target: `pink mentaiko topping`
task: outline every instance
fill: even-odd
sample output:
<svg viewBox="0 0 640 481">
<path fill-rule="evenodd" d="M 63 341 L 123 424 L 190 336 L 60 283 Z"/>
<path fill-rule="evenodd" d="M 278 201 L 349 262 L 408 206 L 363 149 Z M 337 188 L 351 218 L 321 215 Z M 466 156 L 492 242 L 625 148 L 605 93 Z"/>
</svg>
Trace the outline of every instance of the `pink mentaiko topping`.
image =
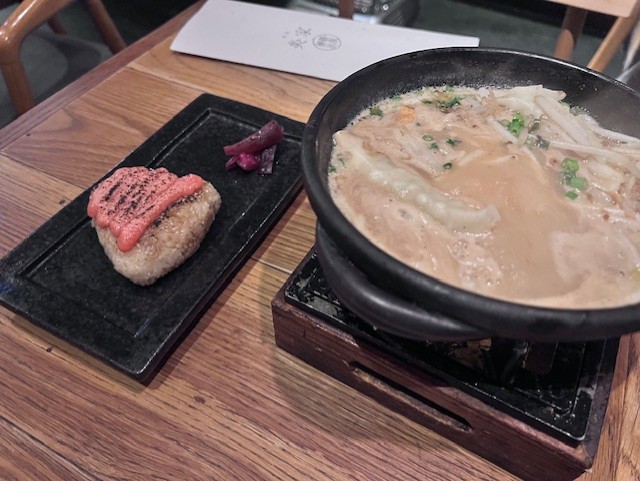
<svg viewBox="0 0 640 481">
<path fill-rule="evenodd" d="M 98 185 L 91 194 L 87 210 L 88 215 L 93 218 L 98 227 L 109 228 L 116 238 L 119 249 L 124 252 L 131 250 L 137 243 L 152 223 L 159 219 L 166 209 L 181 199 L 193 194 L 202 188 L 203 179 L 194 173 L 179 177 L 164 168 L 150 169 L 143 167 L 127 167 L 116 170 L 114 174 Z"/>
</svg>

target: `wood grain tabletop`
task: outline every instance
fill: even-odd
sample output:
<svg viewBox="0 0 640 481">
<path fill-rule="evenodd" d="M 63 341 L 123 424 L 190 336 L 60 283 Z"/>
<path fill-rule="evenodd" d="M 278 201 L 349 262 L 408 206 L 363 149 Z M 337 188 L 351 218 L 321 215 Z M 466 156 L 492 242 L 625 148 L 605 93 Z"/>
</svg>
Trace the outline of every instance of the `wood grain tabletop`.
<svg viewBox="0 0 640 481">
<path fill-rule="evenodd" d="M 146 385 L 137 382 L 1 307 L 0 313 L 0 480 L 367 480 L 492 480 L 507 481 L 519 478 L 449 440 L 387 408 L 279 349 L 275 344 L 271 305 L 272 299 L 314 244 L 315 216 L 303 191 L 235 276 Z M 58 211 L 96 181 L 202 93 L 210 93 L 265 109 L 304 123 L 319 100 L 333 86 L 331 82 L 174 53 L 169 49 L 173 36 L 197 8 L 197 4 L 0 131 L 0 256 L 4 256 Z M 640 480 L 640 335 L 623 337 L 600 446 L 593 468 L 578 478 L 582 481 Z"/>
</svg>

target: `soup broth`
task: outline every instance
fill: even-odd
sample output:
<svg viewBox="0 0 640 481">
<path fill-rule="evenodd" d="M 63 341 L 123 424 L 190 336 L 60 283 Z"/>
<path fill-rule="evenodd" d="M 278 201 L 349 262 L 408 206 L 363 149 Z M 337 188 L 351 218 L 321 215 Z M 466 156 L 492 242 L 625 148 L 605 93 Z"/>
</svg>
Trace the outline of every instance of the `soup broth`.
<svg viewBox="0 0 640 481">
<path fill-rule="evenodd" d="M 588 113 L 564 103 L 564 93 L 535 86 L 508 89 L 430 87 L 394 96 L 363 111 L 343 130 L 336 133 L 328 177 L 331 195 L 341 212 L 375 245 L 409 266 L 445 282 L 486 296 L 538 306 L 569 308 L 598 308 L 624 305 L 640 301 L 640 255 L 639 180 L 640 140 L 603 129 Z"/>
</svg>

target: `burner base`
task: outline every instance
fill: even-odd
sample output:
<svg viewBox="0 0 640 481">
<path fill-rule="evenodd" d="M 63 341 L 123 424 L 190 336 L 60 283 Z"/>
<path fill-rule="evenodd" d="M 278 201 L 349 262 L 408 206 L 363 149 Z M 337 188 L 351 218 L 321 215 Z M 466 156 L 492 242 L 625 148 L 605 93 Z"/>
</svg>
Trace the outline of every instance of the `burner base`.
<svg viewBox="0 0 640 481">
<path fill-rule="evenodd" d="M 596 453 L 610 389 L 613 366 L 599 374 L 584 439 L 568 442 L 501 411 L 456 386 L 445 378 L 427 370 L 421 369 L 363 337 L 356 336 L 317 315 L 290 302 L 286 295 L 287 286 L 297 278 L 295 272 L 272 301 L 276 345 L 307 363 L 365 394 L 398 413 L 440 434 L 524 479 L 558 481 L 575 479 L 592 465 Z M 605 357 L 615 359 L 616 348 Z M 301 266 L 311 258 L 311 252 Z"/>
</svg>

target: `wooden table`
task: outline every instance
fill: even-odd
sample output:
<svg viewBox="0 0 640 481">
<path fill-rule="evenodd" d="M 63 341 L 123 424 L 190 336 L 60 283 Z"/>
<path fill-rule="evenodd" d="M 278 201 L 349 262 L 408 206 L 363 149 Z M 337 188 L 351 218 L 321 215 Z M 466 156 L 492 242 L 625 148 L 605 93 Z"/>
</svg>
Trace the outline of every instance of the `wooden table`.
<svg viewBox="0 0 640 481">
<path fill-rule="evenodd" d="M 272 298 L 314 243 L 314 215 L 304 194 L 300 194 L 283 218 L 149 384 L 145 387 L 42 331 L 8 310 L 0 310 L 0 478 L 12 480 L 130 479 L 221 480 L 514 480 L 513 475 L 306 365 L 275 346 L 270 304 Z M 169 46 L 173 36 L 194 10 L 195 6 L 0 131 L 0 256 L 4 254 L 127 155 L 203 91 L 260 107 L 305 122 L 314 106 L 333 84 L 329 82 L 171 53 Z M 640 365 L 640 335 L 623 338 L 608 413 L 596 462 L 579 480 L 640 480 Z"/>
</svg>

